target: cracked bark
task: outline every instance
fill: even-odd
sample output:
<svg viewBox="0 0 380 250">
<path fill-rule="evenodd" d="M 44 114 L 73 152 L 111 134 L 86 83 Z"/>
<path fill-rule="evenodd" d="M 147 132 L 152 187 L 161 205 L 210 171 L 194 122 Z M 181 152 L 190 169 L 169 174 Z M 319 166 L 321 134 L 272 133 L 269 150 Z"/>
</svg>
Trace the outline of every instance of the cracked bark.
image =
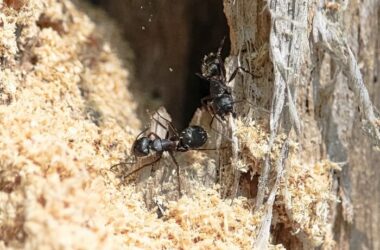
<svg viewBox="0 0 380 250">
<path fill-rule="evenodd" d="M 291 127 L 298 135 L 303 159 L 307 162 L 315 162 L 326 157 L 341 164 L 343 168 L 342 172 L 334 176 L 335 180 L 334 190 L 339 196 L 342 202 L 335 205 L 330 218 L 335 221 L 334 237 L 341 249 L 379 248 L 379 241 L 375 235 L 380 235 L 380 229 L 378 225 L 380 205 L 379 185 L 377 181 L 365 181 L 366 179 L 375 180 L 380 174 L 376 164 L 380 156 L 371 146 L 379 144 L 379 125 L 372 103 L 379 105 L 378 73 L 380 68 L 379 49 L 379 28 L 380 4 L 375 1 L 366 1 L 359 6 L 359 2 L 338 2 L 333 4 L 328 2 L 288 1 L 269 1 L 267 5 L 265 1 L 234 1 L 224 0 L 225 12 L 230 26 L 231 50 L 231 60 L 247 61 L 249 68 L 263 72 L 264 78 L 251 82 L 262 92 L 258 105 L 264 108 L 271 107 L 269 148 L 278 131 L 284 131 L 288 134 Z M 268 241 L 271 219 L 271 201 L 268 197 L 268 175 L 272 168 L 267 157 L 259 181 L 256 209 L 263 204 L 267 211 L 256 247 L 265 245 L 262 241 Z M 253 66 L 254 60 L 252 50 L 257 51 L 269 43 L 269 54 L 263 64 Z M 248 92 L 249 84 L 243 85 L 235 83 L 234 91 L 237 96 L 243 92 Z M 307 242 L 295 242 L 290 248 L 308 247 Z M 244 114 L 245 110 L 238 106 L 239 112 Z M 238 89 L 245 85 L 245 91 Z M 310 143 L 312 137 L 317 143 Z M 270 106 L 268 100 L 272 100 Z"/>
<path fill-rule="evenodd" d="M 235 104 L 239 115 L 256 116 L 259 110 L 270 110 L 270 115 L 265 116 L 270 122 L 270 129 L 272 140 L 278 131 L 285 132 L 297 139 L 302 153 L 301 157 L 305 162 L 312 163 L 327 158 L 342 165 L 342 172 L 337 174 L 331 173 L 335 179 L 334 191 L 338 194 L 342 202 L 334 205 L 330 220 L 335 221 L 333 230 L 335 239 L 340 249 L 380 249 L 380 241 L 376 235 L 380 235 L 380 185 L 378 181 L 380 173 L 377 163 L 380 159 L 380 154 L 371 146 L 379 142 L 376 115 L 371 102 L 378 108 L 380 104 L 379 74 L 380 70 L 380 2 L 372 0 L 346 2 L 271 0 L 273 1 L 233 0 L 224 0 L 224 10 L 230 30 L 231 50 L 227 63 L 229 71 L 237 65 L 241 65 L 260 75 L 259 79 L 239 78 L 231 82 L 235 99 L 239 100 L 246 98 L 256 106 L 254 112 L 244 103 Z M 271 166 L 267 160 L 261 176 L 256 204 L 265 206 L 268 211 L 272 210 L 269 197 L 275 187 L 268 184 L 268 173 L 276 170 L 276 166 Z M 308 246 L 301 236 L 297 239 L 291 232 L 278 231 L 270 233 L 278 239 L 293 238 L 281 241 L 289 250 Z M 217 178 L 214 173 L 203 182 L 210 186 Z M 171 5 L 179 13 L 186 12 L 182 3 L 177 6 Z M 146 67 L 139 70 L 149 70 L 152 62 L 143 56 Z M 204 117 L 194 117 L 207 126 L 209 121 Z M 247 177 L 235 171 L 236 179 Z M 175 29 L 173 31 L 187 33 L 186 24 L 183 30 Z M 174 37 L 166 27 L 167 38 Z M 181 70 L 184 64 L 180 60 L 177 69 Z M 269 230 L 270 219 L 263 227 Z M 248 190 L 240 190 L 240 193 L 253 193 Z M 187 38 L 176 43 L 186 44 Z M 123 27 L 134 27 L 134 24 L 127 24 Z M 172 85 L 166 87 L 162 85 L 162 89 L 170 89 Z M 118 15 L 122 20 L 126 20 L 123 15 Z M 136 49 L 144 54 L 145 49 Z M 233 151 L 237 152 L 235 141 Z M 184 49 L 186 45 L 177 47 Z M 291 130 L 299 134 L 295 136 Z M 174 79 L 172 74 L 168 79 Z"/>
</svg>

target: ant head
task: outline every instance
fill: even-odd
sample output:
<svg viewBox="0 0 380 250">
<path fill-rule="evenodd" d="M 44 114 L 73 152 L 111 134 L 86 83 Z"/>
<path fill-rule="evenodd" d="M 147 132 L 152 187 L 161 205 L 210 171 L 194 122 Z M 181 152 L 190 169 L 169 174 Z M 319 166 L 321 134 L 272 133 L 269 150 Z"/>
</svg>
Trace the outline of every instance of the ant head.
<svg viewBox="0 0 380 250">
<path fill-rule="evenodd" d="M 143 138 L 138 139 L 134 142 L 133 149 L 133 154 L 137 157 L 141 157 L 146 156 L 149 154 L 150 150 L 150 142 L 149 138 L 145 137 L 141 137 Z"/>
<path fill-rule="evenodd" d="M 193 149 L 198 148 L 204 145 L 206 142 L 208 138 L 207 132 L 201 127 L 199 126 L 190 126 L 182 131 L 180 134 L 180 143 L 184 148 L 188 148 Z"/>
<path fill-rule="evenodd" d="M 202 75 L 207 78 L 210 78 L 219 76 L 221 73 L 220 71 L 221 63 L 218 58 L 214 53 L 210 53 L 210 54 L 205 56 L 203 59 L 201 69 Z"/>
</svg>

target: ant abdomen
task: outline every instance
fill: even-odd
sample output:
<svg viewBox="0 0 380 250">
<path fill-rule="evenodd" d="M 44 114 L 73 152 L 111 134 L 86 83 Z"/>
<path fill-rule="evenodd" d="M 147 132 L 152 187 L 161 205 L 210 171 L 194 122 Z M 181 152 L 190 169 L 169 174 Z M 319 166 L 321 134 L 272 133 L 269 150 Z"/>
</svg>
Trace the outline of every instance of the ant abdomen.
<svg viewBox="0 0 380 250">
<path fill-rule="evenodd" d="M 180 133 L 180 146 L 184 149 L 195 149 L 200 147 L 204 145 L 206 142 L 208 138 L 207 133 L 202 127 L 198 126 L 191 126 L 189 127 L 188 127 Z"/>
</svg>

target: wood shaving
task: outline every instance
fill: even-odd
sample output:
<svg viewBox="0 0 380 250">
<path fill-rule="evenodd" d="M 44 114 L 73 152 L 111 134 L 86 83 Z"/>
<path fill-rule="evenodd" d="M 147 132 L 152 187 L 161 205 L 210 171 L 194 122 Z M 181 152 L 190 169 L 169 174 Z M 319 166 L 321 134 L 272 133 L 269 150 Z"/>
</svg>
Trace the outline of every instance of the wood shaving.
<svg viewBox="0 0 380 250">
<path fill-rule="evenodd" d="M 183 196 L 179 201 L 164 202 L 161 208 L 164 215 L 159 219 L 155 211 L 148 211 L 141 192 L 137 192 L 133 184 L 124 185 L 109 169 L 111 165 L 126 159 L 141 124 L 136 116 L 136 104 L 127 88 L 129 72 L 125 70 L 117 44 L 125 48 L 116 26 L 101 13 L 86 5 L 63 0 L 0 1 L 0 68 L 0 248 L 13 249 L 229 249 L 250 249 L 258 233 L 263 214 L 262 210 L 252 213 L 252 201 L 241 197 L 235 198 L 233 202 L 221 199 L 217 187 L 207 189 L 196 185 L 192 186 L 192 197 Z M 295 230 L 300 230 L 317 245 L 321 242 L 329 225 L 326 216 L 329 201 L 333 200 L 328 191 L 330 163 L 320 163 L 310 168 L 292 158 L 290 166 L 286 168 L 286 179 L 281 182 L 277 200 L 287 212 L 280 220 L 285 221 Z M 245 125 L 237 120 L 237 135 L 244 157 L 239 162 L 239 170 L 258 174 L 268 149 L 269 132 L 255 123 Z M 214 160 L 195 152 L 182 160 L 190 159 L 187 164 L 202 170 L 201 162 L 212 165 Z M 280 155 L 282 136 L 278 134 L 271 149 L 271 160 L 276 161 Z M 99 22 L 93 21 L 79 9 L 84 10 L 103 21 Z M 285 249 L 282 245 L 268 244 L 268 249 Z M 110 43 L 107 37 L 117 40 Z"/>
</svg>

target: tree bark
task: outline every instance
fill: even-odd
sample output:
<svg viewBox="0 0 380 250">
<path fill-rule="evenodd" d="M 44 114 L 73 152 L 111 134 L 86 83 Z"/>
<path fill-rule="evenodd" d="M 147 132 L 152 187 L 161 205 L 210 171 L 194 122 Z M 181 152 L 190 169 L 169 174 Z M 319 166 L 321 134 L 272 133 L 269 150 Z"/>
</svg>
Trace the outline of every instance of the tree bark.
<svg viewBox="0 0 380 250">
<path fill-rule="evenodd" d="M 270 121 L 271 138 L 281 130 L 288 134 L 291 127 L 299 136 L 290 136 L 299 141 L 299 145 L 302 150 L 300 157 L 304 163 L 315 163 L 326 158 L 342 165 L 342 172 L 332 173 L 334 184 L 331 191 L 340 197 L 341 203 L 331 203 L 330 216 L 334 223 L 334 238 L 340 249 L 378 249 L 380 232 L 378 224 L 380 197 L 377 179 L 380 174 L 376 163 L 380 155 L 373 147 L 378 144 L 378 125 L 370 99 L 377 107 L 379 103 L 378 73 L 379 69 L 379 1 L 352 2 L 348 4 L 337 2 L 314 3 L 306 1 L 234 1 L 224 0 L 225 11 L 230 28 L 231 48 L 231 61 L 249 62 L 246 65 L 252 71 L 263 76 L 250 83 L 236 84 L 234 90 L 237 96 L 244 92 L 251 93 L 252 84 L 259 91 L 249 97 L 261 108 L 271 108 L 271 115 L 267 117 Z M 270 200 L 264 202 L 268 185 L 268 176 L 275 166 L 270 166 L 267 160 L 260 177 L 256 205 L 266 204 L 271 207 Z M 291 249 L 311 246 L 299 234 L 295 234 L 300 241 L 287 239 L 283 244 Z M 255 60 L 259 52 L 268 47 L 269 51 L 259 65 Z M 280 240 L 286 232 L 280 228 L 269 232 Z M 237 106 L 240 113 L 246 112 L 243 107 Z M 264 237 L 259 240 L 267 241 L 269 236 Z"/>
<path fill-rule="evenodd" d="M 323 243 L 324 248 L 332 247 L 332 238 L 341 249 L 379 249 L 379 240 L 375 237 L 380 234 L 378 225 L 380 205 L 380 194 L 377 180 L 380 174 L 376 164 L 380 156 L 373 146 L 378 144 L 378 127 L 371 101 L 378 107 L 379 103 L 378 73 L 380 68 L 379 50 L 379 3 L 375 1 L 353 2 L 335 2 L 224 0 L 224 10 L 230 31 L 229 36 L 231 44 L 230 57 L 225 61 L 229 75 L 237 65 L 247 68 L 257 76 L 253 78 L 243 75 L 230 83 L 235 100 L 247 100 L 235 104 L 238 116 L 262 122 L 270 134 L 268 139 L 269 147 L 273 146 L 277 134 L 284 133 L 299 144 L 299 160 L 310 169 L 316 164 L 327 159 L 340 165 L 341 171 L 331 170 L 330 178 L 332 182 L 331 191 L 341 202 L 331 202 L 329 206 L 329 219 L 325 224 L 334 228 L 329 232 L 325 232 L 320 243 L 312 243 L 304 232 L 292 233 L 300 228 L 293 224 L 264 224 L 257 239 L 256 247 L 266 246 L 271 235 L 274 243 L 281 243 L 289 249 L 318 247 Z M 183 13 L 193 10 L 198 5 L 190 5 L 183 2 L 173 5 L 164 4 L 151 6 L 148 2 L 126 4 L 119 8 L 116 0 L 102 5 L 116 16 L 126 32 L 139 61 L 136 65 L 139 82 L 148 88 L 159 85 L 159 91 L 168 105 L 168 111 L 177 120 L 183 108 L 172 102 L 187 95 L 179 83 L 185 80 L 187 58 L 192 56 L 185 52 L 189 47 L 190 32 L 189 15 L 182 20 L 180 31 L 162 17 L 176 13 L 171 18 L 178 21 Z M 286 179 L 290 170 L 289 160 L 279 161 L 279 165 L 271 163 L 267 154 L 261 173 L 253 176 L 248 173 L 227 169 L 225 174 L 233 176 L 234 182 L 221 183 L 224 196 L 234 196 L 236 185 L 241 184 L 237 194 L 255 199 L 256 213 L 264 203 L 267 207 L 265 219 L 272 221 L 272 216 L 277 216 L 278 210 L 271 208 L 282 191 L 271 179 Z M 217 159 L 216 165 L 203 162 L 207 177 L 196 181 L 208 187 L 221 180 L 216 166 L 230 165 L 231 156 L 233 165 L 240 160 L 238 141 L 232 141 L 231 151 L 222 156 L 210 152 L 210 158 Z M 170 73 L 150 56 L 157 50 L 164 51 L 170 47 L 181 53 L 169 53 L 165 61 L 177 62 L 174 73 Z M 207 113 L 198 112 L 192 121 L 208 126 L 210 119 Z M 160 13 L 152 24 L 147 23 L 148 30 L 143 31 L 138 23 L 145 27 L 144 14 Z M 208 146 L 218 146 L 223 136 L 210 130 L 212 140 Z M 135 10 L 141 4 L 145 10 L 140 13 L 129 11 L 133 20 L 124 18 L 124 10 Z M 234 132 L 235 122 L 230 119 L 230 132 Z M 287 146 L 284 142 L 282 156 L 286 156 Z M 151 39 L 140 39 L 147 31 Z M 155 32 L 161 33 L 161 40 L 154 38 Z M 151 86 L 152 73 L 158 81 Z M 292 211 L 287 210 L 291 221 Z M 132 28 L 136 32 L 128 32 Z"/>
<path fill-rule="evenodd" d="M 176 155 L 175 163 L 168 157 L 155 166 L 155 177 L 150 179 L 152 167 L 139 172 L 138 195 L 145 196 L 145 205 L 169 211 L 164 219 L 156 218 L 135 196 L 136 190 L 124 185 L 124 174 L 135 164 L 127 161 L 119 176 L 109 171 L 111 164 L 123 159 L 135 140 L 135 133 L 140 125 L 135 115 L 135 103 L 126 86 L 127 74 L 113 49 L 122 43 L 117 29 L 111 25 L 96 25 L 76 8 L 91 9 L 65 1 L 5 1 L 0 1 L 0 96 L 1 117 L 0 184 L 0 246 L 14 248 L 30 247 L 61 248 L 64 241 L 56 241 L 58 235 L 66 235 L 66 248 L 115 248 L 128 245 L 128 240 L 140 247 L 162 239 L 159 246 L 170 248 L 167 243 L 180 248 L 204 241 L 208 246 L 250 244 L 253 249 L 265 249 L 278 244 L 288 249 L 380 249 L 380 196 L 379 171 L 380 123 L 376 109 L 380 104 L 379 74 L 380 70 L 380 2 L 375 0 L 348 2 L 330 2 L 279 0 L 223 0 L 224 10 L 230 30 L 231 51 L 225 62 L 228 78 L 237 67 L 245 67 L 252 75 L 241 72 L 230 82 L 237 118 L 229 116 L 226 122 L 215 121 L 213 129 L 209 129 L 209 141 L 206 146 L 208 157 L 200 152 Z M 136 71 L 141 88 L 148 93 L 148 102 L 161 95 L 175 121 L 180 119 L 186 94 L 183 82 L 189 72 L 187 66 L 191 36 L 189 16 L 198 6 L 185 1 L 99 1 L 108 11 L 115 14 L 134 50 Z M 203 200 L 187 198 L 168 204 L 156 198 L 178 200 L 177 177 L 181 182 L 181 188 L 189 196 L 197 192 Z M 192 122 L 209 128 L 211 117 L 205 110 L 197 110 Z M 166 137 L 170 118 L 153 120 L 151 127 L 162 123 L 160 138 Z M 204 11 L 201 17 L 212 18 L 218 16 Z M 181 165 L 181 175 L 172 174 Z M 219 185 L 215 190 L 204 192 L 204 187 L 214 188 Z M 203 37 L 196 44 L 201 44 L 210 37 Z M 94 22 L 107 22 L 104 16 Z M 113 36 L 110 43 L 102 38 Z M 234 204 L 237 196 L 244 197 Z M 217 243 L 212 237 L 223 239 Z"/>
</svg>

